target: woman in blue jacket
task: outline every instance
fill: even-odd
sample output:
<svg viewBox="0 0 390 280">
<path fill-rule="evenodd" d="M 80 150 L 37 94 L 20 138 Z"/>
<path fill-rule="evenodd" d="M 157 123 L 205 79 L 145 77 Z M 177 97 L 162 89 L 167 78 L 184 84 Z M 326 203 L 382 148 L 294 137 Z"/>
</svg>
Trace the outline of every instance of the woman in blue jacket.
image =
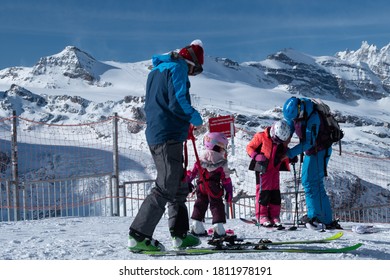
<svg viewBox="0 0 390 280">
<path fill-rule="evenodd" d="M 291 97 L 285 103 L 283 109 L 284 118 L 288 121 L 293 132 L 295 132 L 300 141 L 297 145 L 291 148 L 287 152 L 287 157 L 291 158 L 304 153 L 305 155 L 302 167 L 302 184 L 305 192 L 307 211 L 307 218 L 304 222 L 308 222 L 313 226 L 322 227 L 322 224 L 328 228 L 341 228 L 337 221 L 333 221 L 332 211 L 328 195 L 325 190 L 324 183 L 325 171 L 330 157 L 332 153 L 332 147 L 324 145 L 318 136 L 320 132 L 321 124 L 321 119 L 319 114 L 314 108 L 313 102 L 307 98 L 301 98 Z"/>
</svg>

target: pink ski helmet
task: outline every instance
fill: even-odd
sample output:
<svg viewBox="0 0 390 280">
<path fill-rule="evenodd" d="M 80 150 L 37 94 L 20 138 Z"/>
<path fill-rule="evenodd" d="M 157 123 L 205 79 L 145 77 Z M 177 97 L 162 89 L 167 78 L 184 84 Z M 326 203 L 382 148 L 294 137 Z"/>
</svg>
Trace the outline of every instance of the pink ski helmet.
<svg viewBox="0 0 390 280">
<path fill-rule="evenodd" d="M 215 150 L 215 146 L 219 147 L 226 150 L 228 144 L 228 140 L 224 133 L 218 132 L 210 132 L 205 135 L 203 141 L 204 143 L 204 147 L 209 150 Z"/>
</svg>

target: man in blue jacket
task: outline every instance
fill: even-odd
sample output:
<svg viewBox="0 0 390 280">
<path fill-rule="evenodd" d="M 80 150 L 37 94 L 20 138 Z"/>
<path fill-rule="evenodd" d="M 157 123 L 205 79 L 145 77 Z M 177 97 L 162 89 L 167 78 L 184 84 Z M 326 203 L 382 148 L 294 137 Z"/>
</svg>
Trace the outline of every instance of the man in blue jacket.
<svg viewBox="0 0 390 280">
<path fill-rule="evenodd" d="M 302 221 L 309 224 L 322 230 L 323 226 L 327 228 L 341 228 L 337 221 L 333 221 L 331 205 L 325 190 L 324 183 L 325 171 L 327 167 L 329 159 L 332 153 L 332 147 L 324 145 L 318 136 L 321 132 L 321 119 L 319 114 L 314 108 L 313 102 L 307 98 L 301 98 L 291 97 L 285 103 L 283 109 L 284 118 L 288 121 L 292 130 L 296 134 L 301 142 L 287 151 L 287 157 L 291 158 L 304 153 L 305 155 L 302 167 L 302 183 L 306 197 L 307 217 Z"/>
<path fill-rule="evenodd" d="M 199 238 L 189 233 L 189 224 L 188 211 L 185 203 L 189 190 L 188 185 L 184 181 L 185 172 L 183 162 L 183 143 L 187 138 L 190 125 L 201 126 L 203 122 L 199 112 L 192 107 L 189 93 L 190 83 L 188 76 L 194 76 L 203 72 L 204 55 L 203 46 L 201 40 L 195 40 L 190 45 L 183 48 L 178 52 L 161 55 L 156 55 L 152 57 L 153 68 L 148 76 L 146 88 L 145 110 L 147 127 L 146 132 L 146 137 L 157 171 L 156 185 L 145 199 L 130 227 L 128 248 L 132 251 L 155 251 L 164 250 L 164 246 L 152 237 L 155 229 L 165 211 L 166 204 L 168 204 L 168 224 L 174 248 L 182 248 L 196 246 L 201 243 Z"/>
</svg>

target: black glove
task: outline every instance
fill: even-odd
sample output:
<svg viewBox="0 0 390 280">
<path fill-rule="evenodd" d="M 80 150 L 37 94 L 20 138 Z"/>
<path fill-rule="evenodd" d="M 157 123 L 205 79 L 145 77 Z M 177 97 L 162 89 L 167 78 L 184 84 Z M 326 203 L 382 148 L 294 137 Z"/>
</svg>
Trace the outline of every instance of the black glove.
<svg viewBox="0 0 390 280">
<path fill-rule="evenodd" d="M 188 187 L 189 193 L 192 193 L 194 191 L 195 187 L 191 182 L 188 182 Z"/>
<path fill-rule="evenodd" d="M 292 158 L 289 158 L 289 162 L 290 164 L 294 164 L 298 162 L 298 157 L 296 156 Z"/>
</svg>

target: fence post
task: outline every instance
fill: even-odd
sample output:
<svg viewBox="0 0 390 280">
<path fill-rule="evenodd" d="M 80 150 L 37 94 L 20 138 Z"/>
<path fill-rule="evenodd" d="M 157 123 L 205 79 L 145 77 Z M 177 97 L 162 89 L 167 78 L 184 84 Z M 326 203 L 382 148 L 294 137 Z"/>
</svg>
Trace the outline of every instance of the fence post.
<svg viewBox="0 0 390 280">
<path fill-rule="evenodd" d="M 113 215 L 116 216 L 120 216 L 119 194 L 119 162 L 118 141 L 118 114 L 114 112 L 113 127 L 113 176 L 112 176 L 114 191 L 114 208 Z"/>
<path fill-rule="evenodd" d="M 125 185 L 122 185 L 118 187 L 122 189 L 123 203 L 122 207 L 123 215 L 124 216 L 126 217 L 127 215 L 126 211 L 127 207 L 126 200 L 126 189 Z"/>
<path fill-rule="evenodd" d="M 11 164 L 12 172 L 12 181 L 14 192 L 14 197 L 13 195 L 14 203 L 13 202 L 14 209 L 14 220 L 18 221 L 19 220 L 20 220 L 19 197 L 18 174 L 18 164 L 17 133 L 17 124 L 16 111 L 13 111 L 11 138 L 11 158 L 12 166 Z"/>
<path fill-rule="evenodd" d="M 11 192 L 10 187 L 11 183 L 8 179 L 6 182 L 6 187 L 7 209 L 7 218 L 9 223 L 11 220 L 11 207 L 12 203 L 11 198 Z"/>
</svg>

